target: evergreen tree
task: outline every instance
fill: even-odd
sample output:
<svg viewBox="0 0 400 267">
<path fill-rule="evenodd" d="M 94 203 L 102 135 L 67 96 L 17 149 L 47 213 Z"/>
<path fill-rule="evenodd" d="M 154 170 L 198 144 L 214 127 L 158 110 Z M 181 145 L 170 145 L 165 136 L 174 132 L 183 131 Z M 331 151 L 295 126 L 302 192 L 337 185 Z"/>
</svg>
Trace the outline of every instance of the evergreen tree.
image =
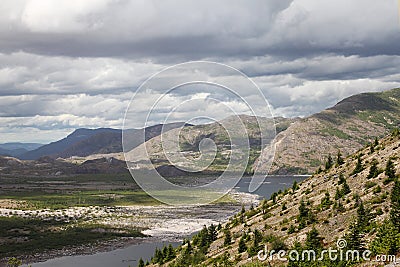
<svg viewBox="0 0 400 267">
<path fill-rule="evenodd" d="M 187 241 L 187 246 L 185 252 L 186 254 L 190 254 L 192 252 L 193 248 L 192 248 L 190 240 Z"/>
<path fill-rule="evenodd" d="M 241 212 L 241 214 L 245 214 L 246 211 L 244 205 L 242 205 L 241 210 L 240 214 Z"/>
<path fill-rule="evenodd" d="M 391 194 L 391 204 L 390 219 L 392 223 L 399 233 L 400 233 L 400 181 L 398 180 L 396 180 L 393 188 Z"/>
<path fill-rule="evenodd" d="M 321 201 L 321 207 L 324 209 L 329 208 L 332 203 L 332 201 L 330 199 L 330 195 L 328 191 L 325 192 L 325 196 Z"/>
<path fill-rule="evenodd" d="M 314 250 L 316 251 L 323 248 L 322 244 L 322 240 L 323 240 L 320 236 L 318 231 L 317 231 L 315 227 L 313 227 L 311 231 L 307 233 L 307 237 L 305 243 L 306 250 L 307 249 Z"/>
<path fill-rule="evenodd" d="M 262 242 L 263 237 L 262 236 L 261 232 L 259 230 L 255 229 L 254 232 L 254 239 L 257 244 L 260 244 L 258 243 Z"/>
<path fill-rule="evenodd" d="M 245 252 L 247 250 L 247 246 L 245 241 L 245 237 L 243 234 L 239 241 L 238 248 L 238 252 L 241 253 Z"/>
<path fill-rule="evenodd" d="M 176 254 L 174 249 L 172 245 L 170 244 L 169 243 L 167 250 L 167 252 L 165 256 L 165 260 L 166 262 L 172 260 L 174 257 L 175 259 Z"/>
<path fill-rule="evenodd" d="M 361 200 L 360 202 L 357 209 L 357 224 L 361 232 L 365 231 L 368 226 L 370 225 L 372 218 L 370 211 L 370 210 L 365 208 L 363 203 Z"/>
<path fill-rule="evenodd" d="M 341 192 L 342 196 L 349 194 L 351 191 L 350 187 L 349 186 L 346 181 L 345 181 L 342 186 L 342 190 Z"/>
<path fill-rule="evenodd" d="M 273 202 L 273 204 L 276 204 L 276 199 L 278 195 L 277 192 L 274 192 L 271 196 L 270 198 Z"/>
<path fill-rule="evenodd" d="M 333 165 L 333 160 L 331 154 L 329 154 L 327 160 L 325 164 L 325 170 L 329 170 Z"/>
<path fill-rule="evenodd" d="M 297 182 L 296 179 L 293 183 L 292 187 L 292 191 L 295 192 L 299 187 Z"/>
<path fill-rule="evenodd" d="M 302 199 L 299 206 L 299 214 L 297 218 L 297 219 L 299 223 L 299 227 L 297 228 L 301 229 L 305 227 L 307 225 L 314 222 L 315 221 L 315 217 L 314 216 L 311 212 L 309 208 L 308 208 L 303 200 L 304 199 Z"/>
<path fill-rule="evenodd" d="M 400 135 L 400 131 L 399 128 L 395 128 L 395 130 L 394 128 L 391 134 L 393 137 L 396 137 Z"/>
<path fill-rule="evenodd" d="M 340 185 L 346 182 L 346 180 L 342 172 L 339 174 L 339 179 L 338 184 Z"/>
<path fill-rule="evenodd" d="M 375 147 L 379 145 L 379 142 L 377 137 L 375 137 L 374 143 L 374 147 Z"/>
<path fill-rule="evenodd" d="M 145 264 L 142 258 L 140 258 L 138 265 L 138 267 L 144 267 L 145 265 Z"/>
<path fill-rule="evenodd" d="M 164 256 L 163 255 L 162 250 L 158 249 L 157 247 L 154 254 L 154 255 L 151 261 L 156 264 L 157 263 L 162 263 L 163 261 Z"/>
<path fill-rule="evenodd" d="M 375 159 L 373 159 L 371 163 L 370 169 L 367 178 L 368 179 L 376 178 L 379 174 L 380 172 L 378 168 L 378 161 Z"/>
<path fill-rule="evenodd" d="M 377 231 L 376 238 L 372 241 L 371 246 L 371 251 L 376 254 L 390 255 L 394 255 L 400 251 L 400 234 L 394 226 L 391 221 L 386 220 L 380 226 Z"/>
<path fill-rule="evenodd" d="M 343 164 L 344 164 L 344 160 L 340 151 L 339 149 L 338 151 L 336 160 L 336 164 L 339 166 Z"/>
<path fill-rule="evenodd" d="M 362 232 L 358 224 L 356 223 L 352 223 L 350 226 L 349 231 L 346 235 L 345 238 L 347 242 L 347 246 L 346 248 L 350 250 L 358 250 L 360 251 L 364 249 L 363 242 L 363 236 L 361 232 Z"/>
<path fill-rule="evenodd" d="M 394 164 L 391 157 L 390 159 L 389 157 L 389 159 L 386 165 L 385 173 L 387 177 L 391 180 L 394 180 L 396 177 L 395 171 Z"/>
<path fill-rule="evenodd" d="M 204 225 L 203 229 L 200 231 L 199 236 L 200 240 L 199 244 L 199 248 L 202 249 L 207 250 L 208 248 L 209 243 L 208 230 L 206 226 Z"/>
<path fill-rule="evenodd" d="M 224 241 L 224 246 L 227 246 L 231 244 L 232 240 L 231 233 L 229 229 L 225 229 L 224 232 L 225 236 Z"/>
<path fill-rule="evenodd" d="M 322 168 L 321 167 L 320 165 L 316 172 L 316 174 L 319 174 L 323 172 Z"/>
<path fill-rule="evenodd" d="M 355 168 L 352 173 L 352 175 L 359 173 L 363 170 L 362 160 L 361 158 L 361 154 L 359 154 L 357 158 L 357 163 Z"/>
<path fill-rule="evenodd" d="M 262 210 L 262 214 L 266 214 L 267 211 L 269 207 L 268 202 L 265 198 L 262 202 L 261 208 Z"/>
<path fill-rule="evenodd" d="M 338 200 L 343 197 L 341 190 L 340 191 L 338 187 L 336 187 L 335 200 Z"/>
<path fill-rule="evenodd" d="M 211 224 L 208 229 L 208 242 L 211 243 L 217 239 L 217 231 L 216 227 L 212 224 Z"/>
<path fill-rule="evenodd" d="M 370 145 L 370 154 L 374 153 L 375 149 L 374 145 L 372 142 Z"/>
</svg>

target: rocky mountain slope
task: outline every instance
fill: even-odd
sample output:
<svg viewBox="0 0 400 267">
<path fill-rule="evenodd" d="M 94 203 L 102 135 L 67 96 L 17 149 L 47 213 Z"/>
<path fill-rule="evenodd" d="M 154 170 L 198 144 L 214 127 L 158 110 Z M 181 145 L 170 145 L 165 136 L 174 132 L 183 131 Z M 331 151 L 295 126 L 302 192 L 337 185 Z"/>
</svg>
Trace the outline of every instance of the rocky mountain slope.
<svg viewBox="0 0 400 267">
<path fill-rule="evenodd" d="M 326 160 L 329 154 L 333 156 L 337 154 L 339 150 L 343 155 L 349 155 L 376 137 L 383 136 L 400 125 L 400 88 L 377 93 L 365 93 L 352 96 L 341 101 L 333 107 L 306 118 L 297 120 L 290 125 L 286 130 L 279 133 L 276 138 L 275 143 L 276 150 L 274 163 L 271 169 L 271 173 L 283 174 L 298 174 L 312 173 Z"/>
<path fill-rule="evenodd" d="M 131 162 L 136 162 L 139 167 L 145 168 L 149 167 L 140 163 L 149 156 L 154 166 L 159 167 L 170 163 L 169 159 L 175 160 L 170 156 L 176 151 L 183 152 L 184 157 L 172 163 L 176 166 L 188 167 L 188 164 L 184 165 L 185 160 L 195 162 L 194 168 L 200 167 L 201 163 L 195 160 L 200 158 L 200 155 L 205 158 L 214 158 L 214 151 L 215 157 L 207 171 L 224 171 L 230 160 L 232 155 L 238 157 L 245 155 L 241 145 L 245 147 L 249 146 L 249 155 L 248 162 L 244 167 L 247 171 L 251 171 L 251 167 L 261 151 L 262 137 L 265 143 L 270 143 L 274 137 L 275 131 L 272 120 L 267 118 L 242 115 L 229 117 L 221 121 L 208 124 L 187 126 L 182 129 L 174 129 L 154 138 L 135 148 L 127 154 L 127 159 Z M 288 126 L 290 119 L 279 118 L 278 126 L 282 131 Z M 175 151 L 167 146 L 177 140 Z M 243 128 L 239 127 L 238 121 L 243 122 Z M 266 129 L 261 137 L 260 129 Z M 212 148 L 211 142 L 215 144 L 215 151 Z M 211 143 L 202 143 L 206 140 L 210 141 Z M 247 162 L 247 157 L 242 159 Z M 242 162 L 238 160 L 240 167 Z M 225 129 L 231 128 L 230 132 Z M 200 149 L 201 145 L 204 148 Z"/>
<path fill-rule="evenodd" d="M 400 253 L 400 183 L 399 179 L 400 167 L 400 135 L 398 129 L 390 135 L 358 151 L 344 160 L 340 160 L 324 171 L 309 178 L 287 190 L 273 194 L 270 200 L 263 201 L 261 205 L 247 211 L 243 210 L 221 227 L 208 226 L 189 241 L 185 241 L 183 245 L 174 250 L 157 250 L 151 265 L 152 266 L 287 266 L 287 262 L 282 262 L 276 258 L 266 261 L 257 260 L 257 253 L 267 245 L 270 252 L 273 248 L 276 252 L 282 250 L 295 249 L 300 252 L 310 248 L 318 252 L 329 247 L 336 250 L 339 238 L 345 254 L 347 249 L 364 251 L 369 248 L 372 252 L 371 256 L 379 254 L 394 255 Z M 291 262 L 288 266 L 350 266 L 383 266 L 382 263 L 365 261 L 355 262 L 351 260 L 347 262 L 338 260 L 334 261 L 325 258 L 324 262 Z"/>
</svg>

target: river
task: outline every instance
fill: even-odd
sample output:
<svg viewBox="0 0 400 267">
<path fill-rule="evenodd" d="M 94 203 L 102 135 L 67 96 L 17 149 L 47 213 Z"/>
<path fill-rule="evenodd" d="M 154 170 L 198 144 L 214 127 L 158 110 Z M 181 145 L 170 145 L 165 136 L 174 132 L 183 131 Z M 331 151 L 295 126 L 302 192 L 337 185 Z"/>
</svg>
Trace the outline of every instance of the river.
<svg viewBox="0 0 400 267">
<path fill-rule="evenodd" d="M 31 266 L 34 267 L 69 267 L 74 266 L 97 267 L 133 267 L 137 266 L 139 259 L 149 260 L 154 252 L 155 248 L 160 248 L 170 243 L 174 246 L 178 246 L 181 242 L 156 241 L 151 239 L 138 244 L 132 245 L 127 247 L 106 252 L 102 252 L 91 255 L 65 256 L 45 261 L 46 262 L 35 263 L 28 265 L 23 265 L 23 267 Z M 268 176 L 262 185 L 253 193 L 266 198 L 269 198 L 272 193 L 291 187 L 294 181 L 300 182 L 307 177 L 305 176 Z M 245 177 L 240 180 L 235 189 L 240 192 L 248 193 L 248 187 L 251 179 Z"/>
</svg>

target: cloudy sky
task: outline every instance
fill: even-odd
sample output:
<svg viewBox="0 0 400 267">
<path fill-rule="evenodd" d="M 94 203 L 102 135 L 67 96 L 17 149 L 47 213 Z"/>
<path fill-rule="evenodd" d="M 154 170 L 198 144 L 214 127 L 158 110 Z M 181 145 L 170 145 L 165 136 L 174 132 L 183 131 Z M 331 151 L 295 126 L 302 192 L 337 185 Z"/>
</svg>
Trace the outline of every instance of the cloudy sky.
<svg viewBox="0 0 400 267">
<path fill-rule="evenodd" d="M 134 92 L 147 78 L 166 67 L 182 62 L 201 60 L 213 61 L 229 65 L 245 73 L 259 86 L 269 102 L 274 116 L 306 116 L 333 105 L 339 100 L 356 93 L 371 91 L 380 91 L 400 86 L 400 28 L 398 0 L 337 0 L 333 1 L 307 0 L 215 1 L 139 0 L 1 0 L 0 5 L 0 123 L 1 143 L 11 141 L 33 141 L 46 142 L 59 139 L 79 127 L 108 127 L 121 128 L 125 111 Z M 195 96 L 194 90 L 187 90 L 173 96 L 176 102 Z M 160 92 L 149 90 L 142 97 L 146 104 L 146 94 L 152 95 Z M 193 112 L 188 106 L 183 111 L 190 117 Z M 180 119 L 187 119 L 182 112 Z"/>
</svg>

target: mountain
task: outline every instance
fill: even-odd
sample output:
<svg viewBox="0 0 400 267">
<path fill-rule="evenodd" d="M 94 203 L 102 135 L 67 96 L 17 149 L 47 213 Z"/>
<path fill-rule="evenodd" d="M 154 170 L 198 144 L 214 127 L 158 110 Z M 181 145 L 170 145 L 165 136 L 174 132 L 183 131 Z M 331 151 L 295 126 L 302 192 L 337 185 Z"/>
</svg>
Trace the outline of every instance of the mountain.
<svg viewBox="0 0 400 267">
<path fill-rule="evenodd" d="M 239 165 L 248 160 L 240 145 L 245 140 L 250 146 L 248 164 L 240 167 L 238 165 L 236 170 L 242 170 L 244 166 L 247 172 L 257 158 L 258 158 L 261 144 L 260 128 L 258 126 L 258 122 L 265 128 L 272 125 L 272 120 L 266 118 L 243 115 L 231 116 L 221 121 L 208 124 L 198 125 L 188 125 L 181 129 L 174 129 L 151 139 L 133 149 L 126 154 L 127 160 L 142 168 L 150 168 L 154 165 L 156 168 L 169 165 L 171 159 L 174 155 L 174 151 L 183 151 L 184 157 L 178 156 L 172 160 L 174 164 L 181 167 L 185 165 L 185 169 L 202 169 L 206 172 L 216 172 L 223 171 L 229 162 L 230 155 L 234 155 L 236 161 Z M 271 142 L 273 134 L 264 131 L 265 142 Z M 287 119 L 280 118 L 280 125 L 283 130 L 287 125 Z M 211 162 L 206 159 L 214 159 L 211 165 L 206 169 L 203 168 L 202 163 Z M 141 162 L 149 157 L 152 162 L 152 166 L 147 166 Z M 202 151 L 204 161 L 200 163 L 199 158 Z M 224 127 L 232 128 L 230 134 L 226 131 Z M 243 129 L 238 125 L 238 121 L 243 122 Z M 172 148 L 168 148 L 167 145 L 176 144 Z M 215 144 L 215 151 L 211 148 Z M 169 153 L 164 153 L 165 149 Z M 238 158 L 243 157 L 242 161 Z"/>
<path fill-rule="evenodd" d="M 105 128 L 93 129 L 88 129 L 82 128 L 76 130 L 66 137 L 58 141 L 42 146 L 37 149 L 30 151 L 18 156 L 18 158 L 28 160 L 34 160 L 44 156 L 49 156 L 55 158 L 61 157 L 66 158 L 73 156 L 78 156 L 82 157 L 94 154 L 105 154 L 122 152 L 122 130 L 118 129 Z M 143 130 L 145 133 L 145 141 L 146 141 L 160 134 L 164 126 L 164 131 L 180 127 L 185 123 L 171 123 L 165 125 L 156 125 L 147 127 L 143 129 L 134 129 L 128 130 L 126 135 L 129 139 L 130 149 L 134 148 L 142 143 Z"/>
<path fill-rule="evenodd" d="M 265 200 L 257 207 L 244 210 L 231 218 L 225 225 L 216 228 L 209 226 L 168 254 L 157 251 L 150 266 L 184 266 L 363 266 L 373 266 L 368 262 L 358 262 L 349 257 L 349 262 L 329 260 L 326 253 L 324 262 L 317 261 L 323 250 L 337 250 L 339 245 L 344 254 L 351 250 L 359 250 L 360 254 L 367 248 L 373 253 L 367 256 L 374 260 L 374 255 L 400 255 L 400 249 L 400 180 L 400 164 L 398 160 L 400 156 L 400 135 L 398 130 L 369 147 L 364 148 L 349 156 L 339 165 L 334 166 L 323 172 L 312 176 L 284 191 L 275 192 L 269 200 Z M 301 256 L 304 249 L 316 251 L 316 260 L 287 263 L 279 260 L 276 253 L 280 250 L 285 250 L 287 255 L 279 254 L 287 260 L 289 251 L 296 250 Z M 258 252 L 267 246 L 268 252 L 275 251 L 274 258 L 261 262 L 257 257 Z"/>
<path fill-rule="evenodd" d="M 93 129 L 88 129 L 82 128 L 76 130 L 72 133 L 66 137 L 58 141 L 48 144 L 23 154 L 18 158 L 24 159 L 28 159 L 30 160 L 37 159 L 44 156 L 48 156 L 57 157 L 67 149 L 81 141 L 86 140 L 95 135 L 100 134 L 108 133 L 112 135 L 112 134 L 119 135 L 121 134 L 121 130 L 107 128 Z"/>
<path fill-rule="evenodd" d="M 0 144 L 0 148 L 8 150 L 12 150 L 23 149 L 29 151 L 39 148 L 40 147 L 44 145 L 40 143 L 27 143 L 13 142 L 9 142 L 11 143 L 6 143 Z"/>
<path fill-rule="evenodd" d="M 279 174 L 302 174 L 313 173 L 327 159 L 330 153 L 334 158 L 338 151 L 345 155 L 349 155 L 373 140 L 376 137 L 383 136 L 400 125 L 400 88 L 377 93 L 365 93 L 351 96 L 341 101 L 334 106 L 323 111 L 306 118 L 293 121 L 287 129 L 279 133 L 274 141 L 275 149 L 275 158 L 270 173 Z M 262 169 L 263 164 L 260 164 L 260 170 L 267 171 Z"/>
<path fill-rule="evenodd" d="M 39 148 L 39 147 L 43 146 L 43 144 L 35 143 L 27 143 L 11 142 L 13 143 L 8 143 L 0 144 L 0 155 L 7 156 L 17 157 L 29 151 Z"/>
</svg>

